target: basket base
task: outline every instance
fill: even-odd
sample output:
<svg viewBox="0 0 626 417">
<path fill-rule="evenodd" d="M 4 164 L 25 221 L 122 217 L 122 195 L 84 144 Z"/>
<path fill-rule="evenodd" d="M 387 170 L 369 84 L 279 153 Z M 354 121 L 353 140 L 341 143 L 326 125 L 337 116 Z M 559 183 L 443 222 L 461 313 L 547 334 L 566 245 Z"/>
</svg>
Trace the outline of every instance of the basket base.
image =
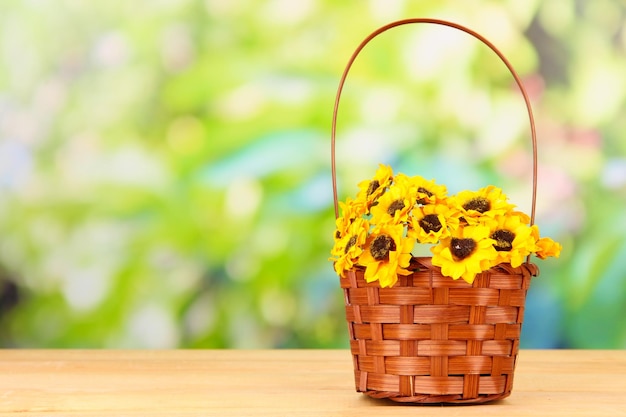
<svg viewBox="0 0 626 417">
<path fill-rule="evenodd" d="M 409 396 L 402 396 L 396 393 L 383 392 L 379 391 L 364 391 L 363 394 L 371 398 L 378 399 L 384 399 L 399 403 L 422 405 L 440 405 L 444 404 L 453 405 L 461 405 L 482 404 L 499 400 L 506 398 L 511 394 L 511 391 L 500 394 L 481 395 L 475 398 L 464 399 L 461 395 L 446 395 L 436 396 L 428 394 Z"/>
</svg>

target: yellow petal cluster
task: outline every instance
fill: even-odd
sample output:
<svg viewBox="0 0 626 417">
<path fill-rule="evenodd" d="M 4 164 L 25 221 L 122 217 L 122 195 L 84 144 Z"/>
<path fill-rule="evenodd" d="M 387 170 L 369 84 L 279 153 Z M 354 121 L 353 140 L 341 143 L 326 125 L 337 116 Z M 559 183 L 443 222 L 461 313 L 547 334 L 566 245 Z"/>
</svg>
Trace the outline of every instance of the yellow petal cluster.
<svg viewBox="0 0 626 417">
<path fill-rule="evenodd" d="M 379 281 L 382 288 L 391 287 L 397 282 L 398 274 L 403 275 L 407 275 L 412 272 L 406 269 L 409 265 L 411 258 L 411 251 L 414 245 L 414 241 L 404 236 L 404 232 L 402 224 L 386 224 L 381 226 L 372 232 L 367 240 L 366 247 L 358 263 L 366 267 L 364 276 L 367 282 Z"/>
<path fill-rule="evenodd" d="M 530 224 L 530 216 L 515 209 L 501 189 L 491 185 L 476 191 L 463 191 L 449 197 L 445 186 L 418 176 L 410 177 L 401 173 L 394 175 L 391 167 L 381 164 L 371 179 L 360 182 L 356 198 L 340 202 L 341 214 L 336 221 L 335 240 L 330 259 L 334 264 L 335 271 L 344 278 L 346 271 L 358 266 L 365 269 L 364 275 L 367 282 L 378 281 L 381 287 L 391 287 L 398 281 L 398 275 L 410 275 L 411 252 L 417 242 L 431 244 L 432 264 L 441 268 L 443 275 L 473 283 L 476 275 L 500 264 L 509 264 L 513 267 L 518 267 L 532 254 L 541 259 L 559 256 L 563 246 L 549 238 L 540 236 L 538 226 Z"/>
<path fill-rule="evenodd" d="M 493 246 L 494 240 L 490 238 L 490 231 L 489 227 L 482 225 L 466 225 L 453 231 L 451 236 L 444 239 L 436 246 L 432 248 L 433 255 L 432 264 L 440 267 L 443 275 L 456 279 L 462 278 L 469 283 L 473 282 L 476 275 L 481 272 L 489 269 L 493 266 L 496 256 L 496 252 Z"/>
</svg>

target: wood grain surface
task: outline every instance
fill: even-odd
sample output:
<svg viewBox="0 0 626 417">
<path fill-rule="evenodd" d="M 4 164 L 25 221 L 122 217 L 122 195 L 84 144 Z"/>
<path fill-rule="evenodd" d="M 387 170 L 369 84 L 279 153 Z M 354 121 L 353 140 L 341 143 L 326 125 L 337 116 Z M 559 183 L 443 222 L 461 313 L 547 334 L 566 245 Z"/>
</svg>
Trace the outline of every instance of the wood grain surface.
<svg viewBox="0 0 626 417">
<path fill-rule="evenodd" d="M 519 355 L 511 397 L 493 403 L 472 406 L 404 405 L 385 400 L 375 400 L 355 392 L 351 354 L 346 350 L 15 350 L 0 350 L 0 416 L 272 416 L 402 416 L 409 415 L 506 417 L 521 416 L 626 416 L 626 350 L 522 350 Z"/>
</svg>

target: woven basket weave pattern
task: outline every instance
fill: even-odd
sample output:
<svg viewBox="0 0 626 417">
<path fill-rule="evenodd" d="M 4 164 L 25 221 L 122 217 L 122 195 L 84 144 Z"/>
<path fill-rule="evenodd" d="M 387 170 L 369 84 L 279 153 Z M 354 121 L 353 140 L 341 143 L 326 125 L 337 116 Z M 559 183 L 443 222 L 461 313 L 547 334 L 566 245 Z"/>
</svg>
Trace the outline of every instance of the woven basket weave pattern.
<svg viewBox="0 0 626 417">
<path fill-rule="evenodd" d="M 431 265 L 430 258 L 414 258 L 412 267 L 417 269 L 413 274 L 399 277 L 398 283 L 392 288 L 380 288 L 377 282 L 367 283 L 360 268 L 349 271 L 347 277 L 340 280 L 345 296 L 346 313 L 351 341 L 350 346 L 354 361 L 356 390 L 377 398 L 389 398 L 396 401 L 432 403 L 447 402 L 484 402 L 506 397 L 511 391 L 523 316 L 526 293 L 533 275 L 538 273 L 534 264 L 524 264 L 518 268 L 501 265 L 479 275 L 472 284 L 442 276 L 439 269 Z"/>
</svg>

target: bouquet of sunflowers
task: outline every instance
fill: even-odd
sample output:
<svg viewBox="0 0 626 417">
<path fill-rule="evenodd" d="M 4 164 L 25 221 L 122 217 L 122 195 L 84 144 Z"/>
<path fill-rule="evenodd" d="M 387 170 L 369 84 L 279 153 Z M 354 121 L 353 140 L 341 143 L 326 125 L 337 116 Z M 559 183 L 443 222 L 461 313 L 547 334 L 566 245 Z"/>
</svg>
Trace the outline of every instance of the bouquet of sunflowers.
<svg viewBox="0 0 626 417">
<path fill-rule="evenodd" d="M 418 176 L 410 177 L 400 173 L 395 175 L 390 167 L 381 164 L 374 177 L 358 184 L 360 190 L 356 197 L 339 203 L 342 213 L 337 219 L 333 247 L 330 260 L 334 262 L 335 271 L 342 277 L 355 266 L 365 267 L 364 277 L 367 282 L 379 281 L 381 287 L 392 287 L 397 281 L 399 275 L 409 275 L 413 249 L 416 244 L 431 244 L 432 264 L 441 268 L 442 275 L 472 283 L 478 274 L 502 263 L 510 264 L 514 268 L 520 266 L 528 256 L 535 255 L 541 259 L 560 256 L 561 245 L 549 238 L 540 236 L 538 226 L 530 224 L 530 217 L 507 202 L 507 196 L 498 188 L 491 185 L 476 191 L 464 191 L 448 197 L 446 187 Z"/>
</svg>

